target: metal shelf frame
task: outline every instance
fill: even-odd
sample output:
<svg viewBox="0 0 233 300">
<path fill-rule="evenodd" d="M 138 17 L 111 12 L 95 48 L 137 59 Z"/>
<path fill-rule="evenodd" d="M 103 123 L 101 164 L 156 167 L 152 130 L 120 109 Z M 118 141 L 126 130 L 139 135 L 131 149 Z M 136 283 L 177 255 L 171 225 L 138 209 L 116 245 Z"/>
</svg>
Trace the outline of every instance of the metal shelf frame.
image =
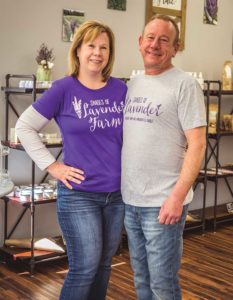
<svg viewBox="0 0 233 300">
<path fill-rule="evenodd" d="M 231 94 L 233 97 L 233 90 L 226 91 L 222 90 L 222 85 L 221 81 L 206 81 L 207 88 L 205 92 L 206 99 L 207 115 L 207 124 L 209 124 L 209 105 L 211 101 L 211 98 L 216 97 L 218 106 L 218 111 L 216 123 L 216 132 L 212 133 L 208 133 L 208 125 L 207 128 L 207 145 L 205 157 L 205 164 L 204 168 L 205 172 L 205 191 L 207 187 L 207 181 L 212 181 L 214 184 L 214 193 L 213 216 L 213 230 L 216 231 L 218 223 L 222 223 L 228 221 L 229 221 L 229 217 L 225 219 L 224 218 L 218 219 L 217 213 L 218 203 L 218 189 L 219 179 L 224 179 L 226 185 L 232 197 L 233 197 L 233 190 L 229 181 L 227 177 L 232 177 L 232 174 L 226 175 L 228 174 L 219 175 L 219 169 L 225 167 L 221 165 L 219 157 L 220 153 L 220 147 L 221 137 L 228 137 L 233 136 L 233 131 L 225 131 L 221 130 L 220 121 L 222 102 L 222 96 L 226 95 L 230 96 Z M 207 174 L 208 167 L 211 157 L 215 163 L 215 174 L 211 176 Z M 213 89 L 213 86 L 218 88 Z"/>
<path fill-rule="evenodd" d="M 19 117 L 19 114 L 11 100 L 11 95 L 22 95 L 29 94 L 32 98 L 32 102 L 36 101 L 37 94 L 43 93 L 46 89 L 41 89 L 36 88 L 36 76 L 32 74 L 33 75 L 15 75 L 7 74 L 5 77 L 6 82 L 6 86 L 1 88 L 5 95 L 5 117 L 5 141 L 2 141 L 1 143 L 13 149 L 18 150 L 24 151 L 24 149 L 21 145 L 17 144 L 11 144 L 7 141 L 9 134 L 9 126 L 10 108 L 17 117 Z M 38 205 L 55 202 L 57 200 L 55 199 L 40 201 L 35 201 L 34 198 L 35 174 L 35 164 L 32 160 L 31 165 L 31 174 L 32 194 L 32 198 L 30 202 L 24 203 L 17 203 L 23 208 L 21 212 L 15 222 L 15 223 L 8 234 L 8 205 L 9 201 L 12 201 L 11 197 L 7 197 L 5 196 L 1 198 L 4 202 L 5 205 L 4 210 L 4 246 L 0 250 L 6 254 L 10 255 L 8 254 L 12 251 L 7 251 L 7 247 L 5 245 L 5 240 L 10 238 L 19 224 L 23 218 L 27 210 L 31 211 L 30 212 L 30 234 L 31 242 L 30 257 L 27 261 L 29 265 L 30 269 L 30 274 L 33 275 L 35 271 L 35 266 L 36 264 L 45 260 L 48 260 L 48 256 L 45 256 L 45 259 L 41 258 L 35 257 L 34 241 L 35 237 L 35 207 Z M 19 79 L 30 80 L 34 83 L 32 88 L 22 88 L 16 87 L 11 85 L 12 79 L 21 80 Z M 49 255 L 49 260 L 54 259 L 63 258 L 66 254 L 62 255 L 59 253 L 56 253 Z M 50 148 L 54 148 L 61 147 L 61 145 L 46 145 Z M 5 168 L 8 169 L 8 158 L 6 155 L 5 160 Z M 42 183 L 47 178 L 48 174 L 47 172 L 44 177 L 41 181 Z M 60 157 L 62 150 L 60 150 L 56 158 Z"/>
</svg>

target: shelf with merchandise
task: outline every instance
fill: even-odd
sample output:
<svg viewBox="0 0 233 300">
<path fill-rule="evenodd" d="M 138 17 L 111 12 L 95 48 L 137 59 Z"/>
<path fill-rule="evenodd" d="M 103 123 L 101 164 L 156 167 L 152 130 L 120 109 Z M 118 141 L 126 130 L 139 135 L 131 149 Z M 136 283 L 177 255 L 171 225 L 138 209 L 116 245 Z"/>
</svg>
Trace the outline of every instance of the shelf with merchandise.
<svg viewBox="0 0 233 300">
<path fill-rule="evenodd" d="M 12 149 L 20 150 L 21 151 L 25 151 L 24 147 L 20 144 L 22 143 L 14 143 L 10 141 L 1 141 L 1 144 L 8 147 Z M 58 148 L 62 147 L 62 143 L 60 142 L 58 143 L 43 143 L 45 144 L 47 148 Z"/>
<path fill-rule="evenodd" d="M 4 93 L 9 94 L 31 94 L 35 91 L 37 94 L 41 94 L 47 90 L 49 88 L 36 88 L 35 90 L 32 88 L 13 87 L 1 87 L 1 89 Z"/>
<path fill-rule="evenodd" d="M 221 118 L 222 114 L 221 113 L 222 107 L 223 97 L 228 96 L 233 96 L 233 90 L 222 90 L 222 85 L 221 81 L 206 81 L 207 88 L 204 93 L 206 97 L 207 119 L 208 124 L 206 138 L 207 136 L 207 146 L 206 150 L 205 159 L 204 169 L 201 171 L 205 178 L 205 193 L 208 186 L 209 186 L 208 182 L 212 182 L 214 185 L 214 192 L 213 215 L 212 213 L 213 219 L 212 225 L 215 232 L 218 224 L 224 222 L 224 215 L 218 213 L 222 206 L 218 204 L 219 200 L 219 195 L 218 191 L 219 179 L 224 181 L 232 198 L 233 196 L 233 188 L 230 179 L 233 175 L 233 167 L 232 163 L 225 164 L 223 165 L 220 161 L 220 144 L 223 137 L 228 138 L 233 136 L 232 126 L 223 126 L 223 122 Z M 215 103 L 215 116 L 214 126 L 210 126 L 212 121 L 213 120 L 208 119 L 211 117 L 209 108 L 211 103 Z M 226 214 L 225 217 L 226 221 L 232 218 L 233 221 L 232 215 Z M 208 210 L 206 210 L 205 215 L 205 219 L 207 219 Z M 227 127 L 228 130 L 223 130 L 223 127 Z M 233 110 L 229 113 L 232 115 Z M 214 163 L 214 167 L 210 165 Z M 233 99 L 229 99 L 230 102 Z M 233 121 L 232 116 L 231 119 Z"/>
<path fill-rule="evenodd" d="M 21 246 L 14 246 L 14 242 L 17 244 L 21 242 L 21 239 L 17 240 L 8 240 L 9 245 L 5 245 L 0 248 L 0 254 L 3 259 L 8 263 L 14 264 L 17 263 L 22 264 L 26 267 L 30 266 L 32 258 L 34 265 L 44 262 L 53 261 L 59 259 L 67 258 L 66 249 L 62 236 L 57 236 L 52 238 L 43 238 L 45 241 L 43 247 L 39 247 L 39 249 L 35 248 L 32 254 L 31 247 L 23 245 Z M 48 240 L 48 246 L 45 245 Z M 41 249 L 46 248 L 43 250 Z"/>
<path fill-rule="evenodd" d="M 55 196 L 48 199 L 41 199 L 39 200 L 35 199 L 35 195 L 36 179 L 35 180 L 36 168 L 35 163 L 31 160 L 31 195 L 29 199 L 25 197 L 24 201 L 19 197 L 15 197 L 15 195 L 7 195 L 1 198 L 4 202 L 4 245 L 0 249 L 0 256 L 8 261 L 14 262 L 19 260 L 25 262 L 29 266 L 31 275 L 34 274 L 36 264 L 43 261 L 50 260 L 55 260 L 66 256 L 66 252 L 62 254 L 51 251 L 48 253 L 42 252 L 34 248 L 35 234 L 35 209 L 40 205 L 57 202 Z M 6 108 L 5 133 L 5 140 L 1 141 L 1 144 L 8 147 L 13 150 L 12 152 L 19 150 L 26 153 L 24 147 L 14 139 L 14 143 L 8 140 L 9 136 L 10 112 L 11 110 L 17 118 L 20 115 L 15 104 L 15 98 L 18 102 L 24 99 L 20 96 L 28 94 L 32 102 L 36 102 L 37 95 L 42 93 L 48 89 L 46 88 L 37 88 L 36 75 L 15 75 L 7 74 L 5 78 L 6 80 L 6 85 L 2 89 L 5 95 Z M 21 222 L 26 212 L 30 212 L 30 235 L 31 245 L 30 249 L 19 249 L 16 247 L 10 247 L 5 244 L 7 240 L 11 239 L 16 229 Z M 55 158 L 58 159 L 61 153 L 62 144 L 60 139 L 59 142 L 54 142 L 56 139 L 48 139 L 49 143 L 43 140 L 47 148 L 58 148 L 58 153 Z M 20 211 L 11 228 L 9 228 L 9 223 L 10 212 L 8 208 L 9 203 L 13 204 L 15 208 Z M 20 80 L 25 81 L 30 81 L 30 87 L 19 87 L 16 82 Z M 41 181 L 44 183 L 49 173 L 45 173 Z M 8 156 L 5 159 L 5 169 L 8 169 Z"/>
</svg>

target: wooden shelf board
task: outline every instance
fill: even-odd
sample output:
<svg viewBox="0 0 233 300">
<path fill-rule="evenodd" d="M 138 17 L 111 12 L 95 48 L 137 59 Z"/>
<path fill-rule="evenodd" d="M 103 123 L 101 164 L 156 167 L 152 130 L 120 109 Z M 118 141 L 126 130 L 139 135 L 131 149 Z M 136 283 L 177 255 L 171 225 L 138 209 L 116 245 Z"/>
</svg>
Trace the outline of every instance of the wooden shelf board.
<svg viewBox="0 0 233 300">
<path fill-rule="evenodd" d="M 231 136 L 233 135 L 233 131 L 227 131 L 221 130 L 218 132 L 208 132 L 208 138 L 215 139 L 216 139 L 220 136 Z"/>
<path fill-rule="evenodd" d="M 2 246 L 4 247 L 0 247 L 0 256 L 4 255 L 14 261 L 19 260 L 24 261 L 28 261 L 32 258 L 31 253 L 31 249 L 25 248 L 20 248 L 16 246 Z M 34 249 L 34 257 L 35 261 L 39 261 L 50 258 L 53 258 L 66 256 L 66 252 L 58 252 L 54 251 L 42 250 Z M 52 239 L 57 242 L 55 243 L 61 246 L 65 249 L 65 247 L 61 235 Z"/>
<path fill-rule="evenodd" d="M 19 143 L 12 143 L 9 141 L 1 141 L 1 144 L 8 147 L 12 149 L 16 149 L 18 150 L 25 151 L 23 146 Z M 51 144 L 45 144 L 47 148 L 53 148 L 62 147 L 62 143 L 55 143 Z"/>
<path fill-rule="evenodd" d="M 6 197 L 6 196 L 3 198 L 8 198 L 8 201 L 10 201 L 14 203 L 17 203 L 25 207 L 30 207 L 31 201 L 21 201 L 19 197 Z M 38 200 L 34 200 L 34 204 L 37 205 L 45 204 L 50 203 L 56 202 L 56 201 L 55 197 L 54 199 L 48 199 Z"/>
<path fill-rule="evenodd" d="M 232 219 L 233 221 L 233 214 L 227 212 L 226 204 L 222 204 L 217 206 L 217 219 Z M 214 207 L 207 207 L 205 210 L 205 219 L 208 220 L 213 220 L 214 218 Z M 192 213 L 197 215 L 201 215 L 202 213 L 202 209 L 198 209 L 198 210 L 189 211 Z"/>
<path fill-rule="evenodd" d="M 32 250 L 28 249 L 13 247 L 8 247 L 4 246 L 0 248 L 0 253 L 2 252 L 7 255 L 11 257 L 13 261 L 19 260 L 23 260 L 23 261 L 32 259 L 31 258 L 31 251 Z M 64 255 L 64 253 L 60 253 L 52 251 L 47 251 L 34 249 L 34 256 L 35 260 L 40 260 L 51 257 Z"/>
<path fill-rule="evenodd" d="M 12 87 L 1 87 L 1 90 L 8 94 L 32 94 L 34 89 L 32 88 L 28 88 Z M 45 91 L 49 89 L 47 88 L 36 88 L 35 91 L 37 94 L 41 94 L 45 92 Z"/>
</svg>

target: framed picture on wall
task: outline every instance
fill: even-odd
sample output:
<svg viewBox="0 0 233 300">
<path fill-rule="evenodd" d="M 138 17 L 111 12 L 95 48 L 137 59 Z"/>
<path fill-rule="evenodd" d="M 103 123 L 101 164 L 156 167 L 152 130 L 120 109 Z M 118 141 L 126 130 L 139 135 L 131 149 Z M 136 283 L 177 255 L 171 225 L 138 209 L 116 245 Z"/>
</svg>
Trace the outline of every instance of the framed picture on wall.
<svg viewBox="0 0 233 300">
<path fill-rule="evenodd" d="M 203 20 L 204 24 L 206 24 L 217 25 L 218 21 L 218 0 L 205 0 L 204 3 L 204 11 Z"/>
<path fill-rule="evenodd" d="M 69 9 L 63 9 L 62 24 L 62 40 L 66 42 L 72 42 L 74 37 L 75 31 L 84 21 L 84 12 L 82 11 L 73 10 Z"/>
<path fill-rule="evenodd" d="M 146 0 L 146 16 L 145 21 L 148 22 L 152 16 L 158 14 L 162 14 L 167 15 L 174 19 L 177 23 L 180 31 L 180 46 L 179 50 L 183 50 L 185 45 L 185 33 L 186 11 L 186 4 L 187 4 L 186 0 L 170 0 L 172 1 L 164 0 Z"/>
<path fill-rule="evenodd" d="M 125 11 L 126 9 L 126 0 L 108 0 L 107 4 L 107 8 L 109 9 L 120 10 Z"/>
</svg>

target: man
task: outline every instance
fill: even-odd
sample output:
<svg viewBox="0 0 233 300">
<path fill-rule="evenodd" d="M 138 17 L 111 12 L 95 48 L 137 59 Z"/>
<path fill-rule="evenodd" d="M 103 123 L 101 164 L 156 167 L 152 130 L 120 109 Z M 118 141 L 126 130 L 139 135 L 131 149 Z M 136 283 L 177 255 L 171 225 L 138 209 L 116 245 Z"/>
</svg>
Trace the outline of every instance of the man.
<svg viewBox="0 0 233 300">
<path fill-rule="evenodd" d="M 182 253 L 183 242 L 182 237 L 188 206 L 192 199 L 193 193 L 191 187 L 199 171 L 206 147 L 205 136 L 206 116 L 202 90 L 196 80 L 182 71 L 175 68 L 172 64 L 172 59 L 178 51 L 179 30 L 175 22 L 167 16 L 156 16 L 148 23 L 139 39 L 139 48 L 144 62 L 145 74 L 135 76 L 130 82 L 126 99 L 124 122 L 124 138 L 122 162 L 122 186 L 123 198 L 126 205 L 125 225 L 128 236 L 129 247 L 132 267 L 134 272 L 134 281 L 138 300 L 149 300 L 160 299 L 164 300 L 181 299 L 178 274 Z"/>
</svg>

